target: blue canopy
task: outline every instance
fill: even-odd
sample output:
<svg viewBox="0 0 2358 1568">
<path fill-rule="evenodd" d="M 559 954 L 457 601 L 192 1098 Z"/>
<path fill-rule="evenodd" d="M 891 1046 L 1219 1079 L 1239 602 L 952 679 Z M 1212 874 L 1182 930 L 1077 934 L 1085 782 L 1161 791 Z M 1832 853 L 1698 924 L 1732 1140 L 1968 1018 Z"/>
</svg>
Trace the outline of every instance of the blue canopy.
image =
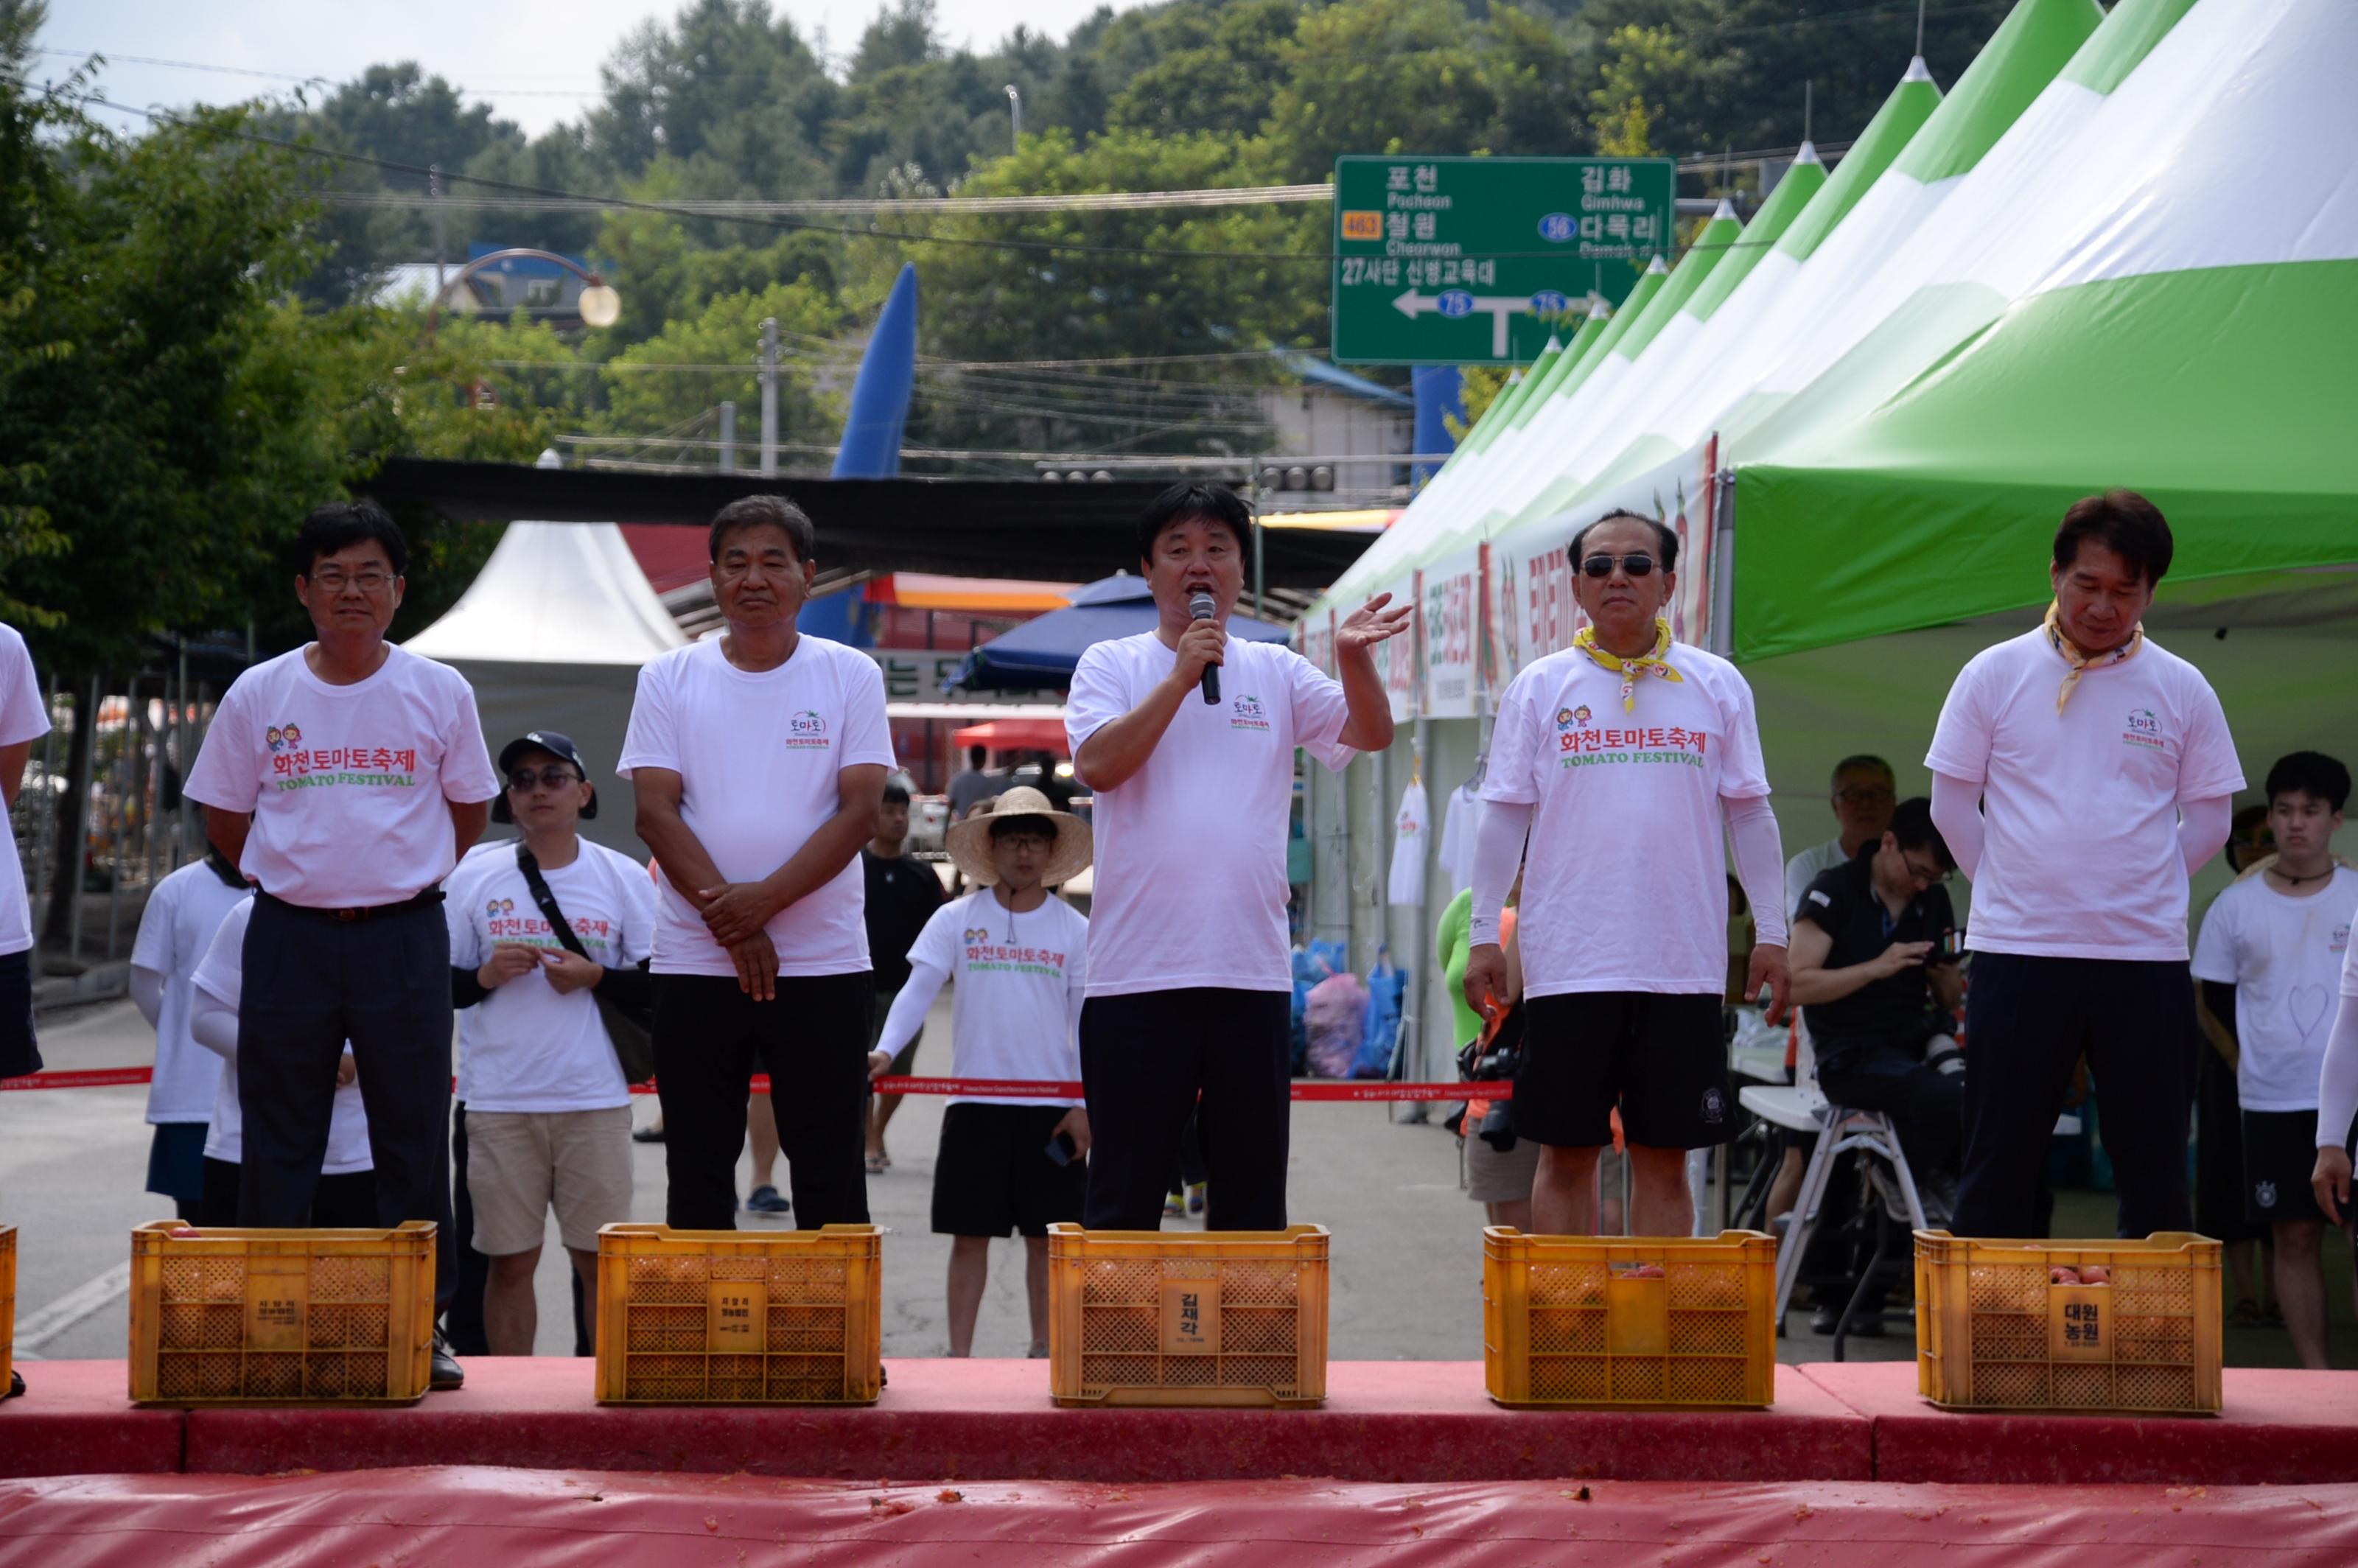
<svg viewBox="0 0 2358 1568">
<path fill-rule="evenodd" d="M 1145 579 L 1126 573 L 1087 585 L 1076 591 L 1066 608 L 1048 612 L 974 650 L 945 686 L 946 689 L 989 690 L 1028 690 L 1068 686 L 1081 654 L 1093 643 L 1152 631 L 1160 620 Z M 1230 636 L 1256 642 L 1284 643 L 1291 638 L 1287 628 L 1238 613 L 1228 622 Z"/>
</svg>

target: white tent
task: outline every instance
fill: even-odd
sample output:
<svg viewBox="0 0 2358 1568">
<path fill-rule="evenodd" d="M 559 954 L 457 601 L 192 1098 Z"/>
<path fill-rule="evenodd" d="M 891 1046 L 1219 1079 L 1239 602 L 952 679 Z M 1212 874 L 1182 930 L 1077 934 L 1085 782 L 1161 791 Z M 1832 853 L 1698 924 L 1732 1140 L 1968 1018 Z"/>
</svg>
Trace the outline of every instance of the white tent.
<svg viewBox="0 0 2358 1568">
<path fill-rule="evenodd" d="M 635 856 L 644 855 L 633 827 L 634 803 L 628 784 L 614 776 L 640 665 L 687 641 L 653 590 L 615 524 L 512 523 L 476 579 L 447 614 L 405 644 L 409 651 L 452 665 L 473 684 L 488 742 L 493 750 L 533 729 L 551 729 L 571 737 L 581 750 L 599 794 L 600 816 L 583 826 L 585 837 Z"/>
</svg>

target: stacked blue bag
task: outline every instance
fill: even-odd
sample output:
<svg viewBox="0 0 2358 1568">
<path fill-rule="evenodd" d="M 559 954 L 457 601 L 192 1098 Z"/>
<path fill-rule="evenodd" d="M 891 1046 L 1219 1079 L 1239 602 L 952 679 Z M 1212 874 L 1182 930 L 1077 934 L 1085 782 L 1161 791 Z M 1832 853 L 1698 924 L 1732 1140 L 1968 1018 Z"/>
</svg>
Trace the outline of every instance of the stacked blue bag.
<svg viewBox="0 0 2358 1568">
<path fill-rule="evenodd" d="M 1361 1044 L 1350 1075 L 1359 1079 L 1380 1079 L 1387 1076 L 1399 1034 L 1407 976 L 1389 959 L 1388 947 L 1379 947 L 1368 980 L 1368 999 Z"/>
</svg>

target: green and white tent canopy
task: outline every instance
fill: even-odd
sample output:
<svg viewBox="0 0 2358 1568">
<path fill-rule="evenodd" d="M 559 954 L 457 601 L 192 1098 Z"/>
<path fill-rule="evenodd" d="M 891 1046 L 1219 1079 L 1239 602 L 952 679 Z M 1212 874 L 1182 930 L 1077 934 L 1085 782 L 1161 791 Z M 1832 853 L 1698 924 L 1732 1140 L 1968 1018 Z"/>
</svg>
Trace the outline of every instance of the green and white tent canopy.
<svg viewBox="0 0 2358 1568">
<path fill-rule="evenodd" d="M 1922 109 L 1874 168 L 1855 152 L 1764 243 L 1708 273 L 1615 373 L 1613 406 L 1576 414 L 1563 389 L 1585 333 L 1531 386 L 1493 441 L 1452 466 L 1304 622 L 1305 645 L 1320 654 L 1329 611 L 1373 591 L 1423 591 L 1421 640 L 1386 667 L 1398 711 L 1468 715 L 1523 663 L 1568 642 L 1574 622 L 1564 548 L 1576 527 L 1614 504 L 1630 504 L 1675 523 L 1687 540 L 1678 608 L 1683 635 L 1727 647 L 1755 682 L 1779 789 L 1817 791 L 1828 755 L 1866 748 L 1913 763 L 1957 665 L 2008 628 L 2033 624 L 2048 596 L 2043 559 L 2057 517 L 2072 498 L 2117 483 L 2150 493 L 2173 521 L 2179 556 L 2148 626 L 2220 684 L 2254 779 L 2277 751 L 2330 743 L 2358 713 L 2358 682 L 2337 679 L 2358 637 L 2358 7 L 2313 0 L 2124 0 L 2100 26 L 2082 0 L 2023 0 L 1944 102 L 1906 81 L 1893 102 Z"/>
</svg>

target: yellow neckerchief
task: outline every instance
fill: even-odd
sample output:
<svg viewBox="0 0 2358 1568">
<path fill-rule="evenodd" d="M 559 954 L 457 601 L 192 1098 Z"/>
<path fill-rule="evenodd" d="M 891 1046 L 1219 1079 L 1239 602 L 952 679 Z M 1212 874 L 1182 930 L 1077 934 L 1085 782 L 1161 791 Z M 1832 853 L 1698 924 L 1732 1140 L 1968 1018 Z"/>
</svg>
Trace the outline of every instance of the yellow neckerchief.
<svg viewBox="0 0 2358 1568">
<path fill-rule="evenodd" d="M 1640 676 L 1650 675 L 1658 678 L 1682 684 L 1682 676 L 1664 658 L 1672 642 L 1671 627 L 1666 618 L 1656 617 L 1657 636 L 1653 649 L 1646 654 L 1626 658 L 1597 646 L 1593 625 L 1582 627 L 1574 635 L 1573 645 L 1603 667 L 1619 672 L 1622 677 L 1621 695 L 1625 712 L 1634 711 L 1636 686 Z"/>
<path fill-rule="evenodd" d="M 2044 622 L 2044 629 L 2051 645 L 2071 667 L 2059 691 L 2056 708 L 2060 716 L 2080 678 L 2088 669 L 2119 664 L 2132 658 L 2145 641 L 2141 622 L 2134 629 L 2127 642 L 2108 653 L 2091 656 L 2082 652 L 2062 630 L 2060 622 L 2060 601 L 2051 601 Z"/>
</svg>

